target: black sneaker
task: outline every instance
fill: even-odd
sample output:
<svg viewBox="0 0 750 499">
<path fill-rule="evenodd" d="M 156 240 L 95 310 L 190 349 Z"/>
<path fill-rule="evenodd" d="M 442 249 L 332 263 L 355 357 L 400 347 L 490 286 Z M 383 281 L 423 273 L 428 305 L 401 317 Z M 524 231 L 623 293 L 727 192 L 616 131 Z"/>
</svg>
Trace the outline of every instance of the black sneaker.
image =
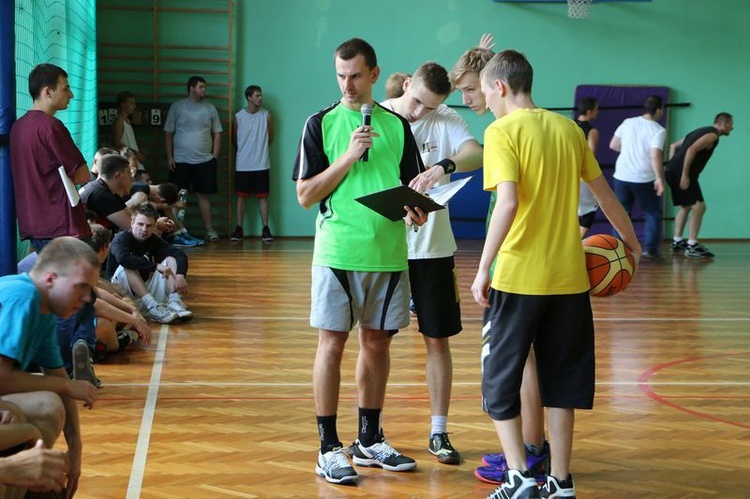
<svg viewBox="0 0 750 499">
<path fill-rule="evenodd" d="M 687 247 L 687 240 L 683 239 L 679 241 L 672 241 L 671 246 L 671 250 L 676 253 L 679 252 L 684 252 L 684 251 Z"/>
<path fill-rule="evenodd" d="M 694 245 L 686 245 L 686 249 L 684 251 L 684 256 L 691 258 L 713 258 L 716 256 L 711 252 L 704 246 L 698 243 Z"/>
<path fill-rule="evenodd" d="M 459 452 L 455 450 L 449 440 L 447 433 L 440 433 L 438 434 L 433 434 L 429 440 L 428 449 L 431 454 L 435 455 L 440 463 L 447 464 L 460 464 L 460 456 Z"/>
<path fill-rule="evenodd" d="M 323 477 L 330 483 L 343 484 L 355 483 L 358 479 L 358 475 L 349 462 L 343 451 L 342 447 L 337 447 L 324 454 L 319 451 L 318 460 L 315 469 L 317 475 Z"/>
<path fill-rule="evenodd" d="M 562 482 L 553 476 L 548 475 L 546 484 L 543 485 L 540 490 L 540 496 L 547 499 L 562 498 L 570 498 L 575 499 L 576 495 L 572 475 L 568 474 L 567 479 Z"/>
<path fill-rule="evenodd" d="M 367 447 L 360 444 L 359 440 L 354 441 L 356 445 L 353 451 L 353 463 L 359 466 L 372 467 L 380 467 L 388 471 L 408 471 L 416 468 L 416 464 L 415 460 L 401 454 L 392 447 L 381 434 L 381 441 Z"/>
<path fill-rule="evenodd" d="M 490 499 L 539 499 L 542 497 L 536 481 L 528 472 L 523 473 L 517 470 L 512 469 L 507 471 L 506 475 L 506 479 L 497 489 L 487 496 Z M 559 497 L 557 496 L 548 496 L 551 497 Z"/>
<path fill-rule="evenodd" d="M 647 252 L 649 251 L 644 251 L 642 254 L 642 259 L 656 263 L 662 263 L 663 261 L 662 257 L 657 253 Z"/>
<path fill-rule="evenodd" d="M 275 239 L 274 238 L 268 226 L 264 226 L 262 230 L 261 237 L 261 238 L 263 242 L 271 242 Z"/>
<path fill-rule="evenodd" d="M 244 232 L 242 227 L 238 225 L 239 226 L 236 226 L 230 237 L 231 242 L 232 241 L 241 241 L 244 237 Z"/>
</svg>

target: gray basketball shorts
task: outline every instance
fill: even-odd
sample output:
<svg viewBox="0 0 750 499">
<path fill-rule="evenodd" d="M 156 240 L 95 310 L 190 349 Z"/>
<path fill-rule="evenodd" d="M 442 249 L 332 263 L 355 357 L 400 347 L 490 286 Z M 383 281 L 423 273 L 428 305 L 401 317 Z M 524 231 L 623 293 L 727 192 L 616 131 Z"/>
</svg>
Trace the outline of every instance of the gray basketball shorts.
<svg viewBox="0 0 750 499">
<path fill-rule="evenodd" d="M 312 272 L 310 325 L 315 328 L 343 332 L 351 331 L 358 322 L 361 328 L 388 331 L 393 334 L 409 324 L 409 284 L 408 271 L 384 272 L 349 271 L 313 265 Z"/>
</svg>

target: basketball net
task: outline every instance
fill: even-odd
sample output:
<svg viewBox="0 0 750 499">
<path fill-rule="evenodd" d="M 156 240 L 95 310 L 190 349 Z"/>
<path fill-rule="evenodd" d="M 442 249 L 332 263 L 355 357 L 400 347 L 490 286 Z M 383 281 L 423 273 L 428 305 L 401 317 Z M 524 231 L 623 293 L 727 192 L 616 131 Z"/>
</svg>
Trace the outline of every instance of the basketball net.
<svg viewBox="0 0 750 499">
<path fill-rule="evenodd" d="M 568 17 L 572 19 L 585 19 L 589 18 L 591 5 L 593 0 L 567 0 L 568 6 Z"/>
</svg>

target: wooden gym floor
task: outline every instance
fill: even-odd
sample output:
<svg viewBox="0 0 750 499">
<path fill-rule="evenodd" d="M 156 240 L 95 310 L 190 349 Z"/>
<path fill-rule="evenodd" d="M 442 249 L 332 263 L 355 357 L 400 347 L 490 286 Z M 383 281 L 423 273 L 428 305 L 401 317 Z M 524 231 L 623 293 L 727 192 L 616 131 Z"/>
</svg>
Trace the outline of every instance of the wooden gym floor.
<svg viewBox="0 0 750 499">
<path fill-rule="evenodd" d="M 500 451 L 488 417 L 480 410 L 480 308 L 473 302 L 469 288 L 481 252 L 480 241 L 462 241 L 457 255 L 465 330 L 452 340 L 455 375 L 449 427 L 452 442 L 465 458 L 460 466 L 439 465 L 428 452 L 429 412 L 424 376 L 424 347 L 414 323 L 395 337 L 392 346 L 392 367 L 383 422 L 388 438 L 401 451 L 419 461 L 415 473 L 392 473 L 359 467 L 360 484 L 353 487 L 330 485 L 313 473 L 318 444 L 312 399 L 311 370 L 318 335 L 308 325 L 311 240 L 278 240 L 269 246 L 250 239 L 240 243 L 220 242 L 190 253 L 189 294 L 186 301 L 197 317 L 189 324 L 154 326 L 153 346 L 116 355 L 96 367 L 104 383 L 93 411 L 82 410 L 84 461 L 79 498 L 424 497 L 485 497 L 494 487 L 476 480 L 472 473 L 483 453 Z M 750 243 L 722 242 L 709 245 L 718 256 L 714 261 L 694 261 L 670 254 L 662 266 L 645 262 L 629 290 L 621 296 L 593 300 L 597 331 L 597 397 L 594 411 L 578 413 L 572 469 L 580 498 L 631 498 L 750 497 L 750 310 L 748 306 Z M 356 399 L 353 370 L 357 352 L 356 335 L 351 335 L 343 365 L 338 434 L 348 444 L 356 435 Z"/>
</svg>

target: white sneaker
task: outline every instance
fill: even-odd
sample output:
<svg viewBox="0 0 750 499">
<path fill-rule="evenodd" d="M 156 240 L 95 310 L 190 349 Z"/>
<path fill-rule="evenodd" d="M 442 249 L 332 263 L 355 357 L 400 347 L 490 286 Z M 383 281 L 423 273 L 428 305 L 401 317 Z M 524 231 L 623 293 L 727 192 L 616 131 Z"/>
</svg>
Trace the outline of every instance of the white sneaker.
<svg viewBox="0 0 750 499">
<path fill-rule="evenodd" d="M 148 309 L 148 317 L 152 320 L 164 324 L 168 324 L 178 319 L 178 315 L 163 305 L 156 303 L 155 305 Z"/>
<path fill-rule="evenodd" d="M 325 478 L 328 482 L 338 484 L 348 484 L 355 483 L 358 479 L 358 475 L 351 465 L 343 451 L 342 447 L 338 447 L 324 454 L 319 452 L 318 459 L 315 469 L 317 475 Z"/>
<path fill-rule="evenodd" d="M 180 298 L 174 300 L 170 300 L 166 308 L 170 311 L 177 315 L 181 321 L 190 321 L 193 317 L 193 312 L 189 311 Z"/>
<path fill-rule="evenodd" d="M 218 234 L 216 230 L 212 229 L 208 229 L 206 233 L 205 240 L 209 242 L 216 242 L 220 240 L 219 234 Z"/>
</svg>

